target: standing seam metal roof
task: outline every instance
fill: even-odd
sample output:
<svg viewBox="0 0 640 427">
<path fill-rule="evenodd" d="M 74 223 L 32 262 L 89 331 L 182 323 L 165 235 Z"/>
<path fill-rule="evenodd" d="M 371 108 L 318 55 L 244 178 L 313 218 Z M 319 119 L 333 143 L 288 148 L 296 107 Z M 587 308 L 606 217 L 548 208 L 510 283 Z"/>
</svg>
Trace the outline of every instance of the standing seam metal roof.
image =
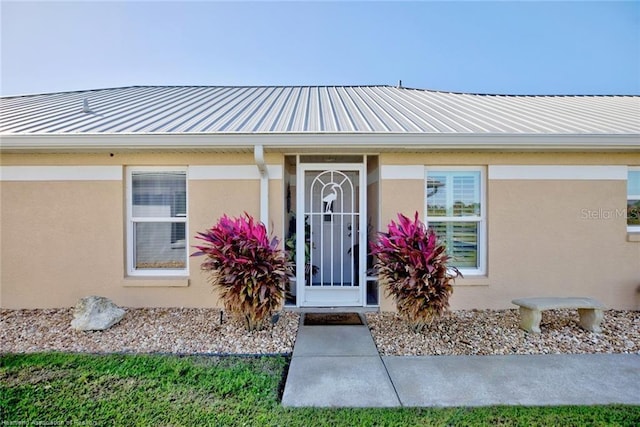
<svg viewBox="0 0 640 427">
<path fill-rule="evenodd" d="M 386 86 L 257 86 L 253 87 L 189 86 L 134 86 L 128 87 L 0 98 L 0 134 L 125 134 L 236 133 L 243 134 L 266 133 L 376 133 L 438 134 L 640 134 L 640 96 L 534 96 L 488 95 L 444 92 Z M 84 99 L 88 102 L 90 112 L 83 111 Z"/>
</svg>

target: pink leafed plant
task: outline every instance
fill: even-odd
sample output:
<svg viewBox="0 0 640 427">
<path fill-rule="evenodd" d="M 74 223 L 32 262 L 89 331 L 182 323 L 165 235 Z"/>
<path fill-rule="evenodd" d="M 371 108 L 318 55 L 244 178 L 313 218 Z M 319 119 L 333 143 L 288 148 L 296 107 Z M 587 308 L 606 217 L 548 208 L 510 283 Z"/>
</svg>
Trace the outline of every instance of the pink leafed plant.
<svg viewBox="0 0 640 427">
<path fill-rule="evenodd" d="M 434 318 L 441 316 L 449 308 L 449 298 L 453 291 L 452 284 L 457 276 L 461 275 L 456 268 L 447 265 L 449 258 L 444 244 L 438 241 L 435 231 L 420 221 L 416 212 L 413 220 L 398 213 L 398 222 L 390 221 L 387 233 L 378 233 L 377 239 L 370 244 L 371 254 L 377 257 L 374 266 L 386 288 L 387 295 L 394 298 L 399 315 L 407 322 L 414 331 L 419 332 L 432 322 Z"/>
<path fill-rule="evenodd" d="M 275 237 L 270 240 L 265 226 L 245 212 L 243 217 L 231 218 L 225 215 L 209 230 L 197 233 L 196 238 L 205 243 L 194 247 L 198 250 L 191 256 L 207 256 L 201 265 L 202 270 L 211 272 L 210 279 L 213 287 L 218 290 L 226 311 L 233 317 L 243 322 L 248 330 L 261 329 L 271 320 L 271 316 L 281 308 L 284 301 L 286 286 L 292 267 L 284 251 L 278 248 L 279 240 Z"/>
</svg>

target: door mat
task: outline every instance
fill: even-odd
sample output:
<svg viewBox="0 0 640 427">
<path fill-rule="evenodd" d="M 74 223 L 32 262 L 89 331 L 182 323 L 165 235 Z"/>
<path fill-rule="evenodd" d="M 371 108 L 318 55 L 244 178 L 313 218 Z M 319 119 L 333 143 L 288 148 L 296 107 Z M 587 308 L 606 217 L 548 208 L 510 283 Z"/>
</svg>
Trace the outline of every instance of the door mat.
<svg viewBox="0 0 640 427">
<path fill-rule="evenodd" d="M 304 318 L 304 325 L 311 326 L 319 326 L 342 325 L 363 325 L 362 321 L 358 313 L 305 313 Z"/>
</svg>

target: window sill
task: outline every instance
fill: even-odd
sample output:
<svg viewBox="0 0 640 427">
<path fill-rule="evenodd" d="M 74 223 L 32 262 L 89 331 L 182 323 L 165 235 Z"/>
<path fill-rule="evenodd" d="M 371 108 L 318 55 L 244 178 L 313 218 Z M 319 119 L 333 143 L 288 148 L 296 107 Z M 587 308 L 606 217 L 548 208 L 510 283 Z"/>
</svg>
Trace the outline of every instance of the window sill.
<svg viewBox="0 0 640 427">
<path fill-rule="evenodd" d="M 489 278 L 486 276 L 482 276 L 478 275 L 476 276 L 469 275 L 464 277 L 465 278 L 460 277 L 456 279 L 453 286 L 455 287 L 468 286 L 489 286 L 490 284 Z"/>
<path fill-rule="evenodd" d="M 186 277 L 182 278 L 174 277 L 159 278 L 139 277 L 128 277 L 123 280 L 122 285 L 124 287 L 189 287 L 189 279 Z"/>
<path fill-rule="evenodd" d="M 640 242 L 640 232 L 628 232 L 627 235 L 627 241 L 630 242 Z"/>
</svg>

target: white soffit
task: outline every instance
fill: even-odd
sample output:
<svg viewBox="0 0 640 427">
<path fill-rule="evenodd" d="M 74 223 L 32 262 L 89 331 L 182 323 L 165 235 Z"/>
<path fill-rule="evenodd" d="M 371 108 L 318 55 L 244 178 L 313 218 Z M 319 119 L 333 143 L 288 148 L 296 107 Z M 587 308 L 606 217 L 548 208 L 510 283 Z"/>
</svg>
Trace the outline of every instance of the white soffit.
<svg viewBox="0 0 640 427">
<path fill-rule="evenodd" d="M 121 181 L 123 178 L 122 166 L 0 166 L 0 181 Z"/>
<path fill-rule="evenodd" d="M 195 165 L 188 168 L 188 175 L 190 180 L 260 180 L 260 173 L 256 165 Z M 270 179 L 282 179 L 283 173 L 281 165 L 267 165 L 268 174 Z"/>
<path fill-rule="evenodd" d="M 627 166 L 612 165 L 607 166 L 546 165 L 494 165 L 488 167 L 488 178 L 491 180 L 627 180 Z"/>
</svg>

